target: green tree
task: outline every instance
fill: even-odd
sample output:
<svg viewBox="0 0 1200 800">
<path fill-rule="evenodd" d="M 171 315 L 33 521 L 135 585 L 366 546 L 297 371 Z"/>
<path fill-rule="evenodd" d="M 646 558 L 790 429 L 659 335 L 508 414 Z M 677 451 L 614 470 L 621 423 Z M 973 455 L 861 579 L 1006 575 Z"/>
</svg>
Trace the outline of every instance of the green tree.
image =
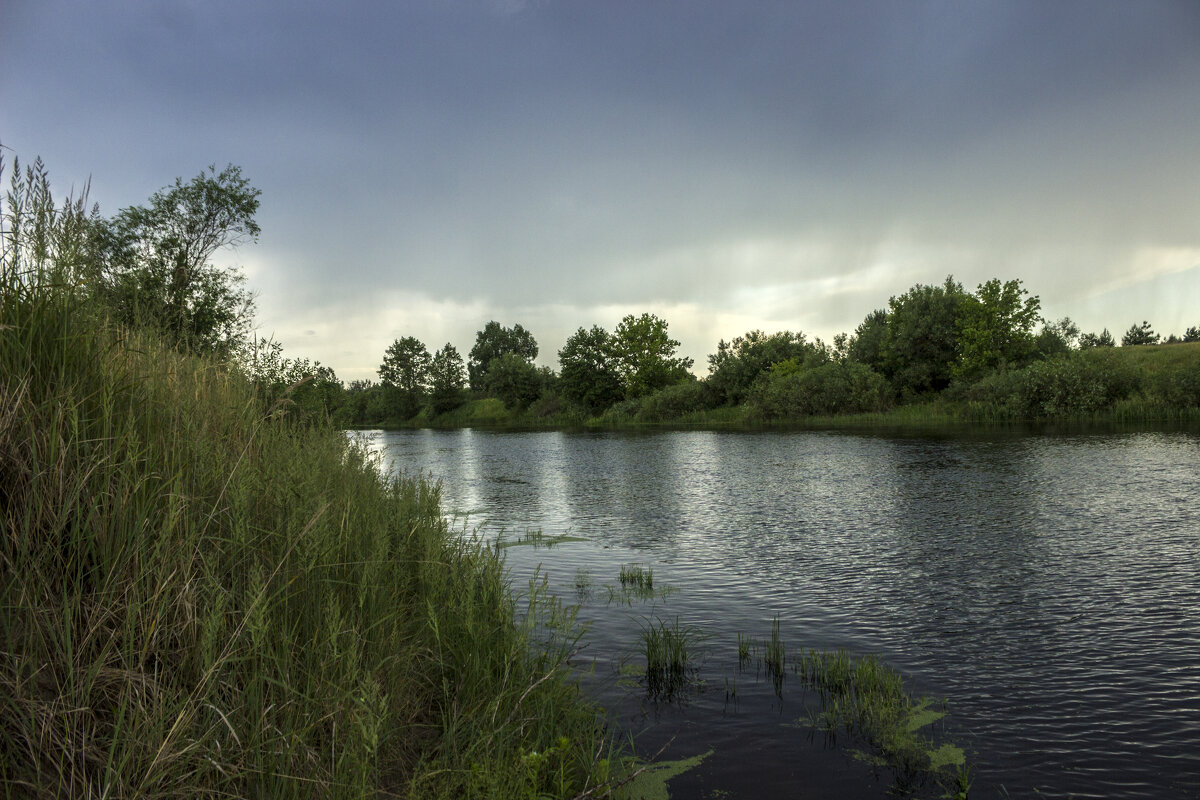
<svg viewBox="0 0 1200 800">
<path fill-rule="evenodd" d="M 1152 327 L 1148 321 L 1144 321 L 1141 325 L 1134 324 L 1124 335 L 1121 342 L 1122 346 L 1129 346 L 1157 344 L 1161 337 L 1153 331 Z"/>
<path fill-rule="evenodd" d="M 675 357 L 675 352 L 680 343 L 670 338 L 667 331 L 667 323 L 655 315 L 644 313 L 639 317 L 628 315 L 616 326 L 614 352 L 615 360 L 627 399 L 641 397 L 665 386 L 685 379 L 693 363 L 692 359 Z"/>
<path fill-rule="evenodd" d="M 623 394 L 621 379 L 615 360 L 615 337 L 600 326 L 593 326 L 589 331 L 581 327 L 570 337 L 558 352 L 560 368 L 560 391 L 565 398 L 594 414 L 602 411 L 620 400 Z"/>
<path fill-rule="evenodd" d="M 459 406 L 464 402 L 463 391 L 466 385 L 466 378 L 464 362 L 457 350 L 452 344 L 448 343 L 432 357 L 429 374 L 431 409 L 436 414 L 443 414 Z"/>
<path fill-rule="evenodd" d="M 470 352 L 467 366 L 470 387 L 474 390 L 483 390 L 487 372 L 492 361 L 510 353 L 530 363 L 538 356 L 538 346 L 532 334 L 519 324 L 515 324 L 512 328 L 506 328 L 494 321 L 489 321 L 482 330 L 477 332 L 477 338 L 475 344 Z"/>
<path fill-rule="evenodd" d="M 1106 327 L 1101 333 L 1085 333 L 1079 336 L 1079 347 L 1083 349 L 1101 347 L 1111 347 L 1115 346 L 1115 341 Z"/>
<path fill-rule="evenodd" d="M 412 336 L 395 340 L 385 352 L 384 359 L 379 368 L 378 373 L 385 390 L 389 412 L 404 420 L 416 415 L 422 406 L 428 389 L 431 357 L 424 344 Z"/>
<path fill-rule="evenodd" d="M 878 371 L 882 371 L 885 358 L 885 349 L 887 341 L 887 312 L 882 309 L 876 309 L 864 319 L 856 329 L 848 347 L 848 357 L 850 361 L 864 365 Z"/>
<path fill-rule="evenodd" d="M 957 357 L 958 311 L 967 296 L 960 284 L 948 277 L 941 286 L 917 284 L 902 296 L 890 298 L 882 365 L 886 375 L 900 395 L 915 396 L 944 389 L 950 382 L 953 365 Z"/>
<path fill-rule="evenodd" d="M 260 191 L 249 184 L 237 166 L 229 165 L 218 174 L 213 165 L 186 184 L 181 179 L 150 197 L 149 206 L 132 206 L 94 227 L 99 257 L 96 266 L 98 289 L 119 321 L 130 326 L 145 326 L 156 330 L 174 345 L 198 353 L 228 355 L 237 350 L 248 335 L 253 311 L 253 296 L 244 288 L 244 276 L 234 268 L 218 269 L 209 260 L 218 250 L 257 240 L 260 229 L 253 216 L 258 211 Z"/>
<path fill-rule="evenodd" d="M 1182 338 L 1182 342 L 1200 342 L 1200 326 L 1192 326 L 1187 328 Z"/>
<path fill-rule="evenodd" d="M 719 341 L 716 353 L 708 356 L 709 375 L 706 381 L 718 403 L 734 405 L 742 402 L 757 378 L 778 363 L 790 360 L 801 362 L 814 357 L 821 349 L 808 342 L 804 334 L 786 331 L 774 333 L 769 335 L 760 330 L 752 330 L 728 343 L 723 340 Z"/>
<path fill-rule="evenodd" d="M 1037 296 L 1029 296 L 1019 280 L 1011 280 L 1002 284 L 997 278 L 978 285 L 976 293 L 963 296 L 957 311 L 957 359 L 952 370 L 956 377 L 974 379 L 989 371 L 1006 366 L 1017 366 L 1028 360 L 1035 350 L 1034 328 L 1039 320 L 1040 301 Z"/>
<path fill-rule="evenodd" d="M 1047 358 L 1068 353 L 1073 349 L 1080 336 L 1079 328 L 1070 318 L 1064 317 L 1057 322 L 1045 322 L 1036 339 L 1035 348 L 1040 358 Z"/>
<path fill-rule="evenodd" d="M 536 366 L 515 352 L 508 352 L 488 363 L 484 378 L 483 388 L 487 395 L 501 399 L 507 408 L 517 410 L 524 408 L 537 399 L 545 382 L 544 375 Z"/>
</svg>

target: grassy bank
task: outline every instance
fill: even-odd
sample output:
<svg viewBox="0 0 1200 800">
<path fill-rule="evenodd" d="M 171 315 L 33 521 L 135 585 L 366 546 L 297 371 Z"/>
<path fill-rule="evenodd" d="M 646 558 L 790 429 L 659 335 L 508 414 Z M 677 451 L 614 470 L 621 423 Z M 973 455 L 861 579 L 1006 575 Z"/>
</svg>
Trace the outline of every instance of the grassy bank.
<svg viewBox="0 0 1200 800">
<path fill-rule="evenodd" d="M 373 462 L 335 430 L 292 423 L 284 403 L 266 409 L 240 376 L 112 327 L 62 290 L 48 290 L 6 270 L 0 285 L 0 781 L 6 797 L 531 797 L 576 795 L 606 781 L 610 746 L 595 708 L 585 702 L 563 666 L 575 643 L 569 615 L 535 585 L 519 604 L 507 587 L 496 555 L 446 528 L 435 486 L 380 477 Z"/>
</svg>

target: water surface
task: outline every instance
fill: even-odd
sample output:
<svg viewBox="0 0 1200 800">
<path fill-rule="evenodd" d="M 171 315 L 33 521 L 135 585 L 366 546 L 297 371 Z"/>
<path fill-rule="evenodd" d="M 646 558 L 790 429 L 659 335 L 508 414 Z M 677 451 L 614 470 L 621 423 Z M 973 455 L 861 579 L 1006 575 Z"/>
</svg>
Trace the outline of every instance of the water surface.
<svg viewBox="0 0 1200 800">
<path fill-rule="evenodd" d="M 1056 436 L 895 437 L 821 432 L 505 433 L 464 430 L 367 433 L 391 470 L 430 475 L 442 481 L 444 507 L 487 537 L 517 538 L 532 530 L 587 538 L 550 548 L 514 547 L 505 551 L 517 587 L 540 567 L 558 596 L 581 605 L 580 618 L 590 624 L 579 661 L 588 687 L 644 752 L 671 741 L 666 758 L 715 750 L 701 767 L 671 782 L 676 797 L 884 797 L 892 778 L 852 757 L 850 743 L 829 741 L 802 723 L 813 700 L 796 684 L 778 696 L 760 674 L 737 669 L 736 633 L 765 638 L 776 615 L 789 648 L 816 647 L 878 654 L 903 673 L 913 690 L 949 701 L 944 733 L 963 746 L 975 771 L 971 797 L 1200 797 L 1200 436 L 1181 432 Z M 638 660 L 639 624 L 676 617 L 706 634 L 700 674 L 706 685 L 681 701 L 654 702 L 620 671 Z M 655 584 L 674 588 L 666 597 L 626 603 L 610 597 L 622 563 L 652 566 Z"/>
</svg>

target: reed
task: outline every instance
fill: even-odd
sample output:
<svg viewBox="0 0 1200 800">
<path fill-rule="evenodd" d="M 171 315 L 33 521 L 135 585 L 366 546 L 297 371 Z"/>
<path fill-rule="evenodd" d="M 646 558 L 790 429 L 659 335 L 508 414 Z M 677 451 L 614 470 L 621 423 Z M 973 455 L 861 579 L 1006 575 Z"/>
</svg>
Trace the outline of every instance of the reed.
<svg viewBox="0 0 1200 800">
<path fill-rule="evenodd" d="M 623 588 L 631 588 L 641 590 L 653 590 L 653 569 L 640 564 L 624 564 L 620 566 L 619 581 Z"/>
<path fill-rule="evenodd" d="M 646 663 L 645 681 L 648 694 L 669 700 L 694 684 L 696 671 L 693 661 L 695 647 L 701 639 L 697 630 L 688 626 L 681 626 L 677 616 L 671 624 L 659 619 L 645 622 L 641 627 L 641 636 Z"/>
</svg>

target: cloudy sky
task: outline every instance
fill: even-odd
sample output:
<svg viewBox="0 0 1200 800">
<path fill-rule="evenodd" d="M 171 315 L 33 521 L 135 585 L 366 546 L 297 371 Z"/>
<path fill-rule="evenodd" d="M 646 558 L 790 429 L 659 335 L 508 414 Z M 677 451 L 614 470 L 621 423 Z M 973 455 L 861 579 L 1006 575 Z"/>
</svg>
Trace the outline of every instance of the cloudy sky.
<svg viewBox="0 0 1200 800">
<path fill-rule="evenodd" d="M 718 341 L 755 328 L 800 330 L 828 340 L 915 283 L 939 283 L 950 273 L 970 288 L 992 277 L 1021 279 L 1054 319 L 1068 314 L 1085 330 L 1121 331 L 1145 318 L 1164 334 L 1200 324 L 1200 4 L 1191 0 L 760 2 L 749 0 L 417 0 L 337 3 L 206 0 L 5 0 L 0 5 L 0 142 L 25 160 L 41 154 L 60 194 L 92 177 L 92 197 L 108 215 L 210 165 L 237 164 L 262 194 L 260 242 L 220 255 L 217 263 L 242 266 L 259 296 L 259 331 L 284 341 L 288 354 L 318 358 L 345 379 L 371 377 L 392 339 L 415 335 L 433 350 L 450 340 L 466 355 L 484 322 L 521 323 L 536 335 L 548 365 L 572 330 L 647 311 L 664 317 L 701 374 Z"/>
</svg>

